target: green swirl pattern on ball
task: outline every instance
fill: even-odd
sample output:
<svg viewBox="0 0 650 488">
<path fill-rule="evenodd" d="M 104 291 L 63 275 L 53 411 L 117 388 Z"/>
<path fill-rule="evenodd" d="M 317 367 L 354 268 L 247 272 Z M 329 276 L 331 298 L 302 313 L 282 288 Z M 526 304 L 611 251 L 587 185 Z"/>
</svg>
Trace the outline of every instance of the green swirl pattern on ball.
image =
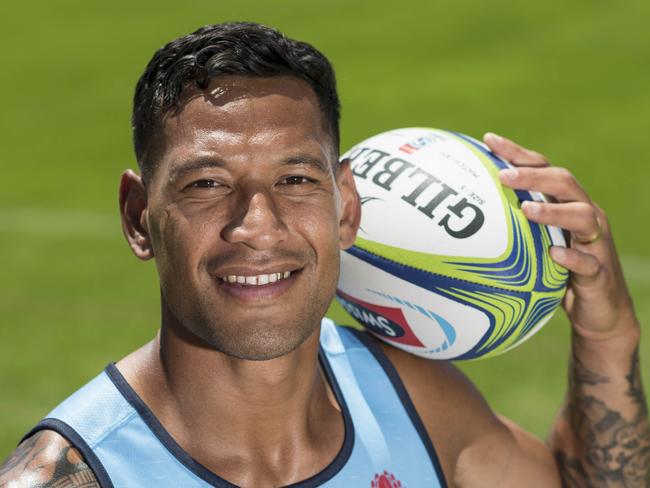
<svg viewBox="0 0 650 488">
<path fill-rule="evenodd" d="M 479 355 L 484 355 L 488 352 L 497 350 L 500 346 L 506 347 L 522 320 L 528 309 L 530 295 L 518 296 L 503 292 L 488 293 L 483 291 L 479 291 L 457 288 L 446 289 L 438 288 L 439 293 L 454 299 L 471 305 L 489 315 L 491 324 L 488 334 L 482 338 L 478 348 L 475 352 Z M 518 339 L 518 333 L 513 339 Z"/>
<path fill-rule="evenodd" d="M 512 237 L 509 251 L 504 258 L 493 262 L 482 262 L 468 261 L 467 259 L 450 261 L 445 263 L 455 267 L 456 272 L 469 273 L 482 278 L 495 285 L 518 287 L 529 287 L 535 280 L 533 273 L 534 258 L 531 254 L 530 249 L 534 249 L 534 243 L 531 235 L 522 233 L 522 226 L 527 224 L 521 221 L 523 213 L 515 214 L 511 208 L 507 207 L 509 214 L 509 227 Z"/>
</svg>

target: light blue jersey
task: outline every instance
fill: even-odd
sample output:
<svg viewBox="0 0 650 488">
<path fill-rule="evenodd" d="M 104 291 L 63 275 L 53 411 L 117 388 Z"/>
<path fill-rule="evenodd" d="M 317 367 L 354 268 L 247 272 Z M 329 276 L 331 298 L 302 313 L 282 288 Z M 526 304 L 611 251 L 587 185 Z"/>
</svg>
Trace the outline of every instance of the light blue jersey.
<svg viewBox="0 0 650 488">
<path fill-rule="evenodd" d="M 341 407 L 345 428 L 344 442 L 338 454 L 326 468 L 312 477 L 290 486 L 297 487 L 353 488 L 358 487 L 387 488 L 446 487 L 445 482 L 435 450 L 396 371 L 380 349 L 362 332 L 335 326 L 328 318 L 322 321 L 320 362 Z M 99 375 L 59 405 L 25 437 L 44 429 L 56 431 L 68 439 L 84 456 L 102 487 L 128 488 L 135 487 L 236 487 L 196 461 L 178 445 L 112 363 Z"/>
</svg>

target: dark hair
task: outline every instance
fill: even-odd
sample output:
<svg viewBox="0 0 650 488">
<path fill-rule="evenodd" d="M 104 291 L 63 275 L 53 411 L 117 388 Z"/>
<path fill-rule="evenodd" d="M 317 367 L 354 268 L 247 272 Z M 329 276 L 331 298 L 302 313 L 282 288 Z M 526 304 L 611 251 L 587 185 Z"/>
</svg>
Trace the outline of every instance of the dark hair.
<svg viewBox="0 0 650 488">
<path fill-rule="evenodd" d="M 147 158 L 147 151 L 155 133 L 160 127 L 165 115 L 180 108 L 183 90 L 192 84 L 204 90 L 212 79 L 220 75 L 237 75 L 259 77 L 269 77 L 287 75 L 299 78 L 307 82 L 315 92 L 324 118 L 331 133 L 337 155 L 339 148 L 339 127 L 340 107 L 333 68 L 325 56 L 309 44 L 290 39 L 275 29 L 254 23 L 238 22 L 204 26 L 190 34 L 171 41 L 156 52 L 137 83 L 132 117 L 133 139 L 136 156 L 145 181 L 152 175 L 155 163 Z"/>
</svg>

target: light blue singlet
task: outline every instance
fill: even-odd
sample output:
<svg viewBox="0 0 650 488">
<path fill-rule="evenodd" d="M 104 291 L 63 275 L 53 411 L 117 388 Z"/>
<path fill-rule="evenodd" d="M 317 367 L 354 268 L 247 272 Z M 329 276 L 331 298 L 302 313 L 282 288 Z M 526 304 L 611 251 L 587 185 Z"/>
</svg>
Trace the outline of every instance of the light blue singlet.
<svg viewBox="0 0 650 488">
<path fill-rule="evenodd" d="M 446 486 L 435 450 L 396 371 L 380 349 L 362 332 L 335 326 L 328 318 L 322 322 L 320 361 L 344 415 L 345 433 L 343 445 L 335 459 L 322 471 L 310 478 L 291 485 L 296 488 L 318 487 L 336 488 L 372 487 L 433 488 Z M 99 375 L 63 402 L 24 437 L 44 429 L 56 431 L 68 439 L 82 453 L 103 488 L 150 487 L 235 487 L 197 462 L 177 444 L 112 363 Z"/>
</svg>

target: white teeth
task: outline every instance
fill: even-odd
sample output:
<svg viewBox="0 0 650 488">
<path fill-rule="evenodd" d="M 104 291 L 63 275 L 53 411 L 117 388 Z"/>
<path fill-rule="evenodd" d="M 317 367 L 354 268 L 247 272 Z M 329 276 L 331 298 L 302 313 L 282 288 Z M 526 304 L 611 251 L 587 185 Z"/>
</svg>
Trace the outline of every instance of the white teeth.
<svg viewBox="0 0 650 488">
<path fill-rule="evenodd" d="M 221 277 L 222 282 L 235 283 L 249 285 L 265 285 L 269 283 L 274 283 L 282 279 L 288 278 L 291 274 L 291 271 L 251 276 L 235 275 L 229 275 Z"/>
</svg>

